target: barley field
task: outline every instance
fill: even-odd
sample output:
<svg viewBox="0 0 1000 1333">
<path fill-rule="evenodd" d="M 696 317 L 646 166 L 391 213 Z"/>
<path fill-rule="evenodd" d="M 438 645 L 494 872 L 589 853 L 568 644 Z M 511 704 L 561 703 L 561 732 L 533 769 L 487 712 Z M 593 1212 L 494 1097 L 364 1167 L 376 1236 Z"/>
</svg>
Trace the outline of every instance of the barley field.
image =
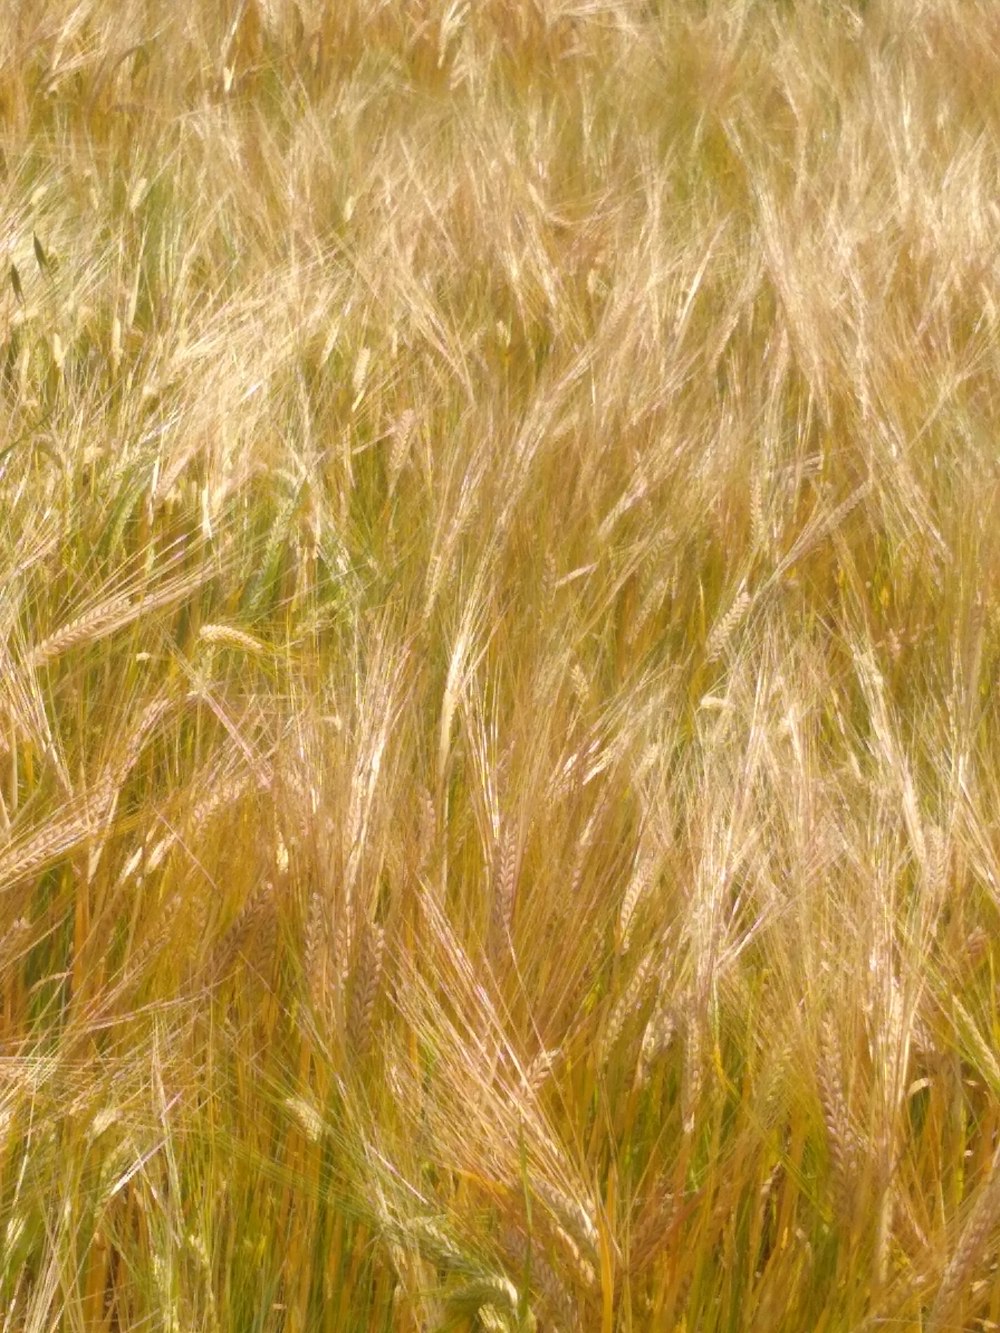
<svg viewBox="0 0 1000 1333">
<path fill-rule="evenodd" d="M 1000 1329 L 1000 259 L 1000 5 L 972 0 L 0 0 L 0 1333 L 835 1333 Z"/>
</svg>

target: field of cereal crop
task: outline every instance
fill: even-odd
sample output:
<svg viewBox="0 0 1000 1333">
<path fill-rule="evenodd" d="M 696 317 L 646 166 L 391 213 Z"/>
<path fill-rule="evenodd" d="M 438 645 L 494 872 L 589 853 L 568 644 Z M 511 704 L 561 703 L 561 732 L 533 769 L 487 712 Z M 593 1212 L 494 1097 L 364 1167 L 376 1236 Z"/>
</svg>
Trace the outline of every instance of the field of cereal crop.
<svg viewBox="0 0 1000 1333">
<path fill-rule="evenodd" d="M 904 1333 L 1000 1329 L 1000 714 L 1000 6 L 985 0 L 0 0 L 0 1333 Z"/>
</svg>

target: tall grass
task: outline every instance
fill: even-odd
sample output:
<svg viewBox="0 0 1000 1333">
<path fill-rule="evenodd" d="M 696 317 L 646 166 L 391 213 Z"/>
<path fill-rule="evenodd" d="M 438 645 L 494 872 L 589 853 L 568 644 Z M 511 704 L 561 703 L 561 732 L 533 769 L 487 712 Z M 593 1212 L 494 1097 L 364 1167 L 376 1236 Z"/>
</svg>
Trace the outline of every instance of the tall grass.
<svg viewBox="0 0 1000 1333">
<path fill-rule="evenodd" d="M 0 1327 L 21 1331 L 688 1330 L 988 1329 L 1000 1327 L 1000 825 L 1000 466 L 1000 12 L 991 0 L 496 0 L 1 1 L 0 22 Z"/>
</svg>

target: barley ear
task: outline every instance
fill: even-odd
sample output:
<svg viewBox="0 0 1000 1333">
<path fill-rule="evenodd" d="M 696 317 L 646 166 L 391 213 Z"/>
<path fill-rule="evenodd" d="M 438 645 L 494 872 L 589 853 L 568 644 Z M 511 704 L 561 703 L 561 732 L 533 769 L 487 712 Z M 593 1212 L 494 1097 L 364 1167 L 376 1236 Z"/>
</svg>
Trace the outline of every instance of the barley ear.
<svg viewBox="0 0 1000 1333">
<path fill-rule="evenodd" d="M 369 1053 L 371 1046 L 374 1013 L 381 983 L 385 940 L 384 927 L 373 923 L 363 932 L 361 954 L 355 971 L 348 1020 L 348 1044 L 356 1058 L 362 1059 Z"/>
</svg>

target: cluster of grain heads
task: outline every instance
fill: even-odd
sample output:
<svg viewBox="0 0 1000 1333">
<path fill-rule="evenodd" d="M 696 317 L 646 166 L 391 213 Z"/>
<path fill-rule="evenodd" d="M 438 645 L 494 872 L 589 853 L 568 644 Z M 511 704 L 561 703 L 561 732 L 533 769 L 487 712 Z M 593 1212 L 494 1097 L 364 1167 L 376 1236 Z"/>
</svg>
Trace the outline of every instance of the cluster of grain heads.
<svg viewBox="0 0 1000 1333">
<path fill-rule="evenodd" d="M 999 1324 L 996 991 L 998 728 L 996 407 L 997 51 L 991 1 L 771 6 L 740 0 L 395 6 L 306 0 L 181 1 L 166 16 L 139 2 L 20 5 L 0 80 L 5 201 L 0 303 L 0 1305 L 5 1331 L 255 1328 L 267 1333 L 409 1330 L 825 1329 Z"/>
</svg>

